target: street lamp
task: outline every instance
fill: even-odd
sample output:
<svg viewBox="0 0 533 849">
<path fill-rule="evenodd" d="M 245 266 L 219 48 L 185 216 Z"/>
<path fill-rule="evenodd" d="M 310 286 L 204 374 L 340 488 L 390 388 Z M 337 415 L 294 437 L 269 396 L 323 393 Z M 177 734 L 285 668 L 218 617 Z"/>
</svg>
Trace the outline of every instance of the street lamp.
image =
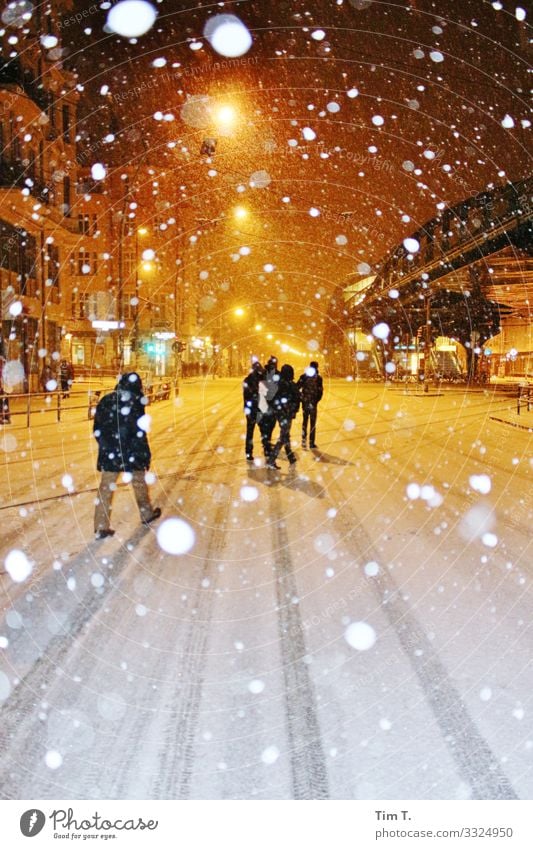
<svg viewBox="0 0 533 849">
<path fill-rule="evenodd" d="M 137 369 L 138 361 L 139 329 L 139 311 L 140 295 L 139 264 L 139 236 L 147 235 L 149 231 L 146 227 L 142 226 L 135 229 L 135 254 L 134 259 L 135 263 L 134 267 L 135 281 L 135 296 L 133 300 L 134 311 L 133 318 L 133 332 L 130 346 L 135 358 L 135 366 Z"/>
<path fill-rule="evenodd" d="M 424 297 L 425 313 L 425 345 L 424 368 L 424 391 L 426 394 L 429 390 L 430 349 L 431 345 L 431 296 L 429 293 L 425 293 Z"/>
<path fill-rule="evenodd" d="M 217 124 L 223 128 L 225 128 L 231 125 L 235 122 L 237 115 L 236 110 L 230 105 L 223 105 L 218 108 L 215 114 L 215 120 Z"/>
</svg>

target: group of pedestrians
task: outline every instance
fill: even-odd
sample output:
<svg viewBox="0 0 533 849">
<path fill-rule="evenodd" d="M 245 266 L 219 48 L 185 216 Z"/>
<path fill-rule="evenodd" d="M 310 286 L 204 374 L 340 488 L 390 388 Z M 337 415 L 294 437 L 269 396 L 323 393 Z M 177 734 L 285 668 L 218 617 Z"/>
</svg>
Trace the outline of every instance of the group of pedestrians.
<svg viewBox="0 0 533 849">
<path fill-rule="evenodd" d="M 99 399 L 94 415 L 93 432 L 98 444 L 97 468 L 101 474 L 95 506 L 94 527 L 96 540 L 112 536 L 115 532 L 110 525 L 112 501 L 119 475 L 124 474 L 131 483 L 142 522 L 148 524 L 161 517 L 161 508 L 152 506 L 145 476 L 151 464 L 151 453 L 147 436 L 148 422 L 146 407 L 148 400 L 143 389 L 141 378 L 136 372 L 122 374 L 113 391 Z M 317 408 L 323 393 L 323 384 L 317 363 L 313 361 L 295 383 L 293 366 L 285 363 L 278 372 L 277 358 L 271 356 L 265 367 L 256 361 L 243 384 L 244 409 L 246 416 L 246 458 L 253 463 L 253 439 L 255 427 L 259 427 L 266 464 L 269 468 L 279 469 L 276 460 L 283 447 L 291 466 L 297 459 L 291 447 L 291 425 L 301 405 L 303 414 L 302 427 L 302 447 L 306 448 L 309 431 L 309 448 L 316 448 L 316 430 Z M 273 445 L 273 433 L 277 423 L 280 427 L 277 439 Z"/>
<path fill-rule="evenodd" d="M 271 357 L 263 367 L 259 361 L 254 361 L 250 372 L 243 383 L 243 397 L 246 422 L 245 450 L 247 462 L 254 463 L 253 440 L 256 424 L 260 432 L 262 445 L 267 468 L 280 469 L 276 461 L 283 447 L 291 466 L 298 460 L 291 447 L 291 425 L 301 406 L 303 415 L 301 440 L 302 448 L 306 449 L 309 431 L 309 448 L 316 448 L 316 432 L 317 408 L 323 394 L 323 383 L 317 362 L 313 361 L 295 383 L 292 365 L 284 364 L 278 372 L 278 362 L 276 357 Z M 273 444 L 273 434 L 276 424 L 280 425 L 277 441 Z"/>
</svg>

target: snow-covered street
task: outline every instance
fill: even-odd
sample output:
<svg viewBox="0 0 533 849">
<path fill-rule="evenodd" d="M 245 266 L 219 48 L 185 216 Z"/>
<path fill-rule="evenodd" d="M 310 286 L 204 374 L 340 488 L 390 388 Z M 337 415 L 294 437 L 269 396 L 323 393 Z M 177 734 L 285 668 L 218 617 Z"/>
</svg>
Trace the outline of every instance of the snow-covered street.
<svg viewBox="0 0 533 849">
<path fill-rule="evenodd" d="M 2 570 L 9 551 L 23 550 L 33 569 L 27 579 L 16 582 L 3 570 L 0 636 L 0 769 L 9 799 L 40 799 L 500 799 L 529 798 L 533 792 L 533 677 L 531 667 L 532 466 L 531 433 L 506 423 L 513 401 L 505 395 L 452 389 L 441 393 L 407 394 L 399 387 L 325 380 L 314 451 L 299 449 L 300 415 L 291 433 L 299 460 L 293 470 L 280 454 L 281 472 L 246 465 L 240 380 L 210 379 L 185 384 L 176 403 L 167 400 L 152 406 L 153 501 L 164 513 L 155 525 L 141 525 L 130 486 L 120 486 L 113 505 L 114 538 L 93 540 L 94 497 L 99 478 L 91 424 L 80 412 L 27 429 L 13 425 L 2 428 Z M 195 544 L 184 554 L 168 554 L 192 528 Z M 255 457 L 261 457 L 259 434 L 255 436 Z"/>
</svg>

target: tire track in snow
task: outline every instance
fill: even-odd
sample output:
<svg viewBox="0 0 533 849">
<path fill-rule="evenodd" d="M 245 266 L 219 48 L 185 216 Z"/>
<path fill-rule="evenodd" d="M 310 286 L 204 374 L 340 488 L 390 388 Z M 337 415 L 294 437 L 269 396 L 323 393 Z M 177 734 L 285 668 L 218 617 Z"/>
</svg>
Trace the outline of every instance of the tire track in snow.
<svg viewBox="0 0 533 849">
<path fill-rule="evenodd" d="M 41 654 L 39 644 L 34 643 L 36 658 L 0 709 L 0 721 L 7 746 L 0 754 L 0 765 L 7 771 L 5 761 L 16 759 L 17 753 L 13 749 L 20 749 L 21 762 L 28 762 L 27 740 L 33 738 L 31 726 L 35 721 L 35 706 L 47 691 L 56 671 L 65 669 L 70 654 L 80 650 L 84 630 L 105 607 L 109 597 L 116 589 L 115 582 L 107 581 L 99 594 L 90 586 L 82 599 L 72 596 L 72 614 L 63 625 L 62 633 L 52 636 Z M 125 546 L 113 558 L 113 579 L 117 579 L 131 562 L 131 554 Z M 85 550 L 69 564 L 69 570 L 85 569 L 87 565 L 87 551 Z M 141 527 L 130 538 L 127 543 L 138 546 L 149 532 L 148 527 Z M 21 798 L 16 780 L 10 780 L 10 798 Z M 21 779 L 23 795 L 30 796 L 25 778 L 17 768 L 17 777 Z M 63 579 L 60 589 L 65 593 L 64 576 L 55 572 L 51 576 L 58 582 Z M 54 585 L 50 583 L 50 597 L 54 598 Z M 52 611 L 47 605 L 42 615 Z M 69 600 L 70 594 L 64 597 Z"/>
<path fill-rule="evenodd" d="M 382 567 L 377 575 L 369 581 L 377 597 L 380 607 L 397 637 L 417 677 L 423 692 L 431 708 L 444 740 L 462 778 L 471 788 L 472 800 L 515 799 L 519 798 L 492 751 L 469 713 L 466 705 L 452 681 L 445 667 L 417 619 L 403 599 L 400 590 L 389 572 Z M 343 539 L 350 540 L 356 553 L 362 557 L 380 563 L 381 559 L 375 550 L 371 540 L 354 510 L 350 507 L 337 481 L 328 483 L 328 493 L 334 502 L 340 505 L 336 521 L 343 526 Z M 336 490 L 338 494 L 337 500 L 332 496 Z"/>
<path fill-rule="evenodd" d="M 27 760 L 26 741 L 32 737 L 32 726 L 35 722 L 35 705 L 46 691 L 55 670 L 65 668 L 73 654 L 83 650 L 84 630 L 97 622 L 99 614 L 106 606 L 112 593 L 116 591 L 120 578 L 127 567 L 136 562 L 131 556 L 151 530 L 146 526 L 140 526 L 120 547 L 116 553 L 106 555 L 113 561 L 112 581 L 107 581 L 99 594 L 91 586 L 81 599 L 73 594 L 66 594 L 66 576 L 60 572 L 48 572 L 41 580 L 47 586 L 38 594 L 44 599 L 47 594 L 52 599 L 62 592 L 66 602 L 71 601 L 61 633 L 52 636 L 43 647 L 36 642 L 31 629 L 15 631 L 10 641 L 13 649 L 21 638 L 30 637 L 33 657 L 28 659 L 29 668 L 18 675 L 19 681 L 7 700 L 0 707 L 0 721 L 3 731 L 2 737 L 6 744 L 5 749 L 0 749 L 0 767 L 6 773 L 10 763 Z M 78 578 L 89 570 L 92 562 L 98 567 L 96 557 L 102 543 L 92 542 L 68 564 L 68 571 Z M 119 798 L 126 789 L 123 782 L 131 773 L 136 755 L 136 747 L 130 745 L 122 754 L 120 773 L 116 778 L 114 792 Z M 17 790 L 19 784 L 13 779 L 10 784 L 11 799 L 34 795 L 28 792 L 27 779 L 19 768 L 16 772 L 22 791 Z M 187 719 L 183 728 L 192 732 L 188 735 L 193 739 L 196 714 L 185 711 Z M 182 470 L 175 470 L 176 486 L 192 473 L 188 463 Z M 193 666 L 197 661 L 198 648 L 191 644 L 189 665 Z M 234 411 L 229 411 L 230 419 L 222 430 L 223 435 L 233 425 Z M 203 444 L 206 436 L 202 433 L 193 443 L 192 450 Z M 57 784 L 50 779 L 53 789 L 52 796 L 57 797 Z M 217 539 L 216 528 L 208 547 L 214 550 L 213 538 Z M 52 611 L 47 604 L 43 609 L 43 617 Z M 166 501 L 171 500 L 171 491 L 165 490 Z M 186 748 L 190 762 L 192 748 Z M 204 592 L 204 598 L 212 594 Z M 197 635 L 193 633 L 193 643 Z M 25 602 L 21 598 L 19 605 Z"/>
<path fill-rule="evenodd" d="M 175 684 L 168 693 L 165 714 L 168 718 L 163 734 L 164 745 L 157 762 L 157 778 L 154 782 L 152 797 L 159 799 L 188 799 L 195 762 L 195 741 L 204 681 L 204 673 L 210 636 L 210 625 L 215 594 L 215 582 L 217 573 L 214 567 L 221 558 L 225 543 L 231 505 L 230 487 L 222 481 L 218 483 L 228 487 L 228 496 L 217 508 L 211 522 L 203 563 L 192 605 L 195 615 L 190 617 L 184 641 L 180 648 L 182 659 L 181 667 L 175 670 Z M 227 435 L 235 431 L 235 422 L 241 410 L 230 409 L 223 412 L 228 419 L 216 437 L 217 441 L 223 441 Z M 198 468 L 191 471 L 198 471 L 205 459 L 200 456 Z M 204 586 L 209 580 L 209 587 Z M 206 439 L 203 433 L 201 439 Z"/>
<path fill-rule="evenodd" d="M 316 700 L 314 689 L 305 660 L 306 652 L 303 627 L 298 604 L 293 602 L 298 596 L 290 552 L 290 544 L 282 512 L 279 492 L 272 487 L 270 497 L 270 511 L 272 526 L 272 539 L 276 568 L 276 590 L 278 614 L 278 627 L 284 679 L 286 719 L 290 751 L 290 760 L 294 799 L 301 800 L 328 799 L 329 794 L 327 769 L 323 751 L 320 727 L 315 704 Z"/>
<path fill-rule="evenodd" d="M 157 779 L 154 786 L 154 799 L 189 799 L 194 763 L 194 747 L 204 680 L 204 672 L 207 656 L 207 648 L 210 636 L 210 624 L 214 599 L 214 580 L 216 573 L 213 567 L 220 559 L 224 546 L 231 502 L 229 496 L 225 503 L 219 506 L 215 514 L 201 573 L 199 577 L 193 605 L 196 615 L 190 619 L 182 649 L 183 661 L 180 669 L 176 671 L 176 687 L 170 692 L 171 705 L 167 712 L 169 716 L 165 738 L 165 746 L 159 759 Z M 208 590 L 202 586 L 207 579 L 210 583 Z"/>
</svg>

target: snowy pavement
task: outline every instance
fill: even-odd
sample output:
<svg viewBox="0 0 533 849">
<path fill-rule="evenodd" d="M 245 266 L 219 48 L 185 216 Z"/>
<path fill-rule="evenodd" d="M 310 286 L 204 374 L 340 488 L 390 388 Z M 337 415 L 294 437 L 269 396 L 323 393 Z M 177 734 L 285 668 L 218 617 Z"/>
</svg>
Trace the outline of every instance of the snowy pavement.
<svg viewBox="0 0 533 849">
<path fill-rule="evenodd" d="M 490 393 L 453 391 L 421 398 L 381 386 L 327 381 L 319 414 L 316 452 L 299 449 L 295 472 L 282 456 L 280 472 L 248 467 L 244 460 L 244 429 L 239 380 L 209 380 L 185 386 L 179 399 L 152 406 L 153 499 L 164 511 L 156 526 L 141 527 L 130 486 L 119 486 L 112 516 L 115 538 L 96 542 L 93 537 L 96 444 L 82 412 L 30 428 L 4 427 L 0 433 L 3 529 L 0 568 L 11 551 L 23 551 L 33 571 L 19 582 L 4 570 L 1 575 L 2 615 L 0 626 L 0 770 L 5 798 L 76 799 L 213 799 L 217 798 L 450 799 L 530 798 L 533 791 L 533 677 L 531 668 L 532 444 L 529 430 L 508 425 L 513 400 Z M 168 554 L 168 547 L 185 548 L 192 529 L 195 544 L 183 554 Z M 15 578 L 24 556 L 11 554 Z M 164 526 L 172 516 L 187 523 Z M 292 428 L 296 443 L 301 419 Z"/>
</svg>

